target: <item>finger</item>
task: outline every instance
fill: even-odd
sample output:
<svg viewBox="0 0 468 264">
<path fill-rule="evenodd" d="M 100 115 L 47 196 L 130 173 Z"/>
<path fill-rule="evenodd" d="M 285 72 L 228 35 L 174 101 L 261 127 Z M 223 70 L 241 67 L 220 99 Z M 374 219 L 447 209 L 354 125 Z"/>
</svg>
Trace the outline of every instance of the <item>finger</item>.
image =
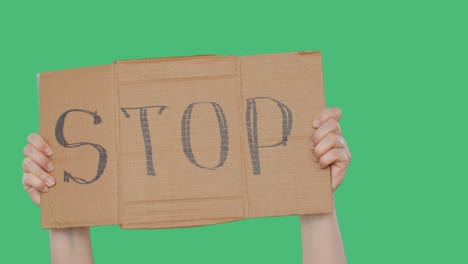
<svg viewBox="0 0 468 264">
<path fill-rule="evenodd" d="M 30 173 L 38 177 L 50 187 L 54 185 L 55 181 L 53 177 L 46 172 L 29 157 L 26 157 L 23 162 L 23 169 L 25 173 Z"/>
<path fill-rule="evenodd" d="M 343 134 L 341 132 L 341 128 L 339 125 L 337 120 L 333 119 L 328 119 L 325 123 L 320 126 L 313 134 L 311 138 L 311 147 L 312 149 L 319 144 L 320 141 L 325 138 L 326 135 L 330 133 L 334 133 L 339 135 Z"/>
<path fill-rule="evenodd" d="M 27 144 L 23 150 L 25 157 L 29 157 L 37 164 L 43 169 L 50 172 L 54 169 L 53 163 L 51 161 L 48 157 L 38 150 L 32 145 L 31 144 Z"/>
<path fill-rule="evenodd" d="M 318 161 L 324 154 L 325 154 L 329 151 L 335 148 L 346 148 L 347 146 L 345 141 L 343 137 L 340 135 L 334 133 L 330 133 L 326 135 L 324 139 L 320 141 L 314 149 L 314 153 Z"/>
<path fill-rule="evenodd" d="M 350 159 L 349 151 L 347 149 L 341 148 L 334 148 L 329 151 L 320 157 L 319 162 L 321 168 L 325 168 L 333 164 L 334 165 L 341 168 L 345 169 L 349 163 Z"/>
<path fill-rule="evenodd" d="M 27 141 L 44 154 L 48 156 L 50 156 L 52 155 L 52 151 L 50 146 L 40 135 L 36 133 L 32 133 L 27 137 Z"/>
<path fill-rule="evenodd" d="M 23 175 L 22 182 L 24 189 L 27 191 L 32 188 L 35 189 L 40 192 L 48 192 L 48 187 L 42 179 L 35 175 L 31 173 L 24 173 Z"/>
<path fill-rule="evenodd" d="M 33 188 L 30 188 L 26 190 L 26 191 L 30 197 L 33 202 L 38 205 L 40 205 L 40 193 L 37 189 Z"/>
<path fill-rule="evenodd" d="M 316 117 L 313 122 L 313 126 L 314 128 L 318 128 L 321 124 L 325 123 L 326 120 L 330 119 L 334 119 L 338 122 L 341 117 L 342 111 L 337 107 L 332 107 L 330 108 L 326 108 L 321 111 Z"/>
</svg>

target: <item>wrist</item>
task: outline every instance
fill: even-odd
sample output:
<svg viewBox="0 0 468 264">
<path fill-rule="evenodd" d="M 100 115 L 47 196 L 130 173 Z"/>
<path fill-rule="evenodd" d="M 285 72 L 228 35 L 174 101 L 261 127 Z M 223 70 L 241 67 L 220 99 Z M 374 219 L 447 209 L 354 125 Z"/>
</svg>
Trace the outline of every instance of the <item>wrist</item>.
<svg viewBox="0 0 468 264">
<path fill-rule="evenodd" d="M 335 202 L 333 195 L 332 197 L 332 211 L 327 213 L 316 214 L 312 214 L 300 215 L 300 220 L 302 224 L 315 224 L 316 222 L 320 222 L 333 220 L 336 219 L 336 215 Z"/>
<path fill-rule="evenodd" d="M 54 263 L 93 263 L 90 236 L 90 231 L 89 227 L 81 227 L 77 228 L 51 229 L 49 233 L 50 237 L 51 262 Z"/>
<path fill-rule="evenodd" d="M 74 239 L 79 239 L 83 237 L 89 237 L 89 227 L 76 227 L 74 228 L 68 228 L 54 229 L 50 229 L 50 237 L 53 238 Z"/>
</svg>

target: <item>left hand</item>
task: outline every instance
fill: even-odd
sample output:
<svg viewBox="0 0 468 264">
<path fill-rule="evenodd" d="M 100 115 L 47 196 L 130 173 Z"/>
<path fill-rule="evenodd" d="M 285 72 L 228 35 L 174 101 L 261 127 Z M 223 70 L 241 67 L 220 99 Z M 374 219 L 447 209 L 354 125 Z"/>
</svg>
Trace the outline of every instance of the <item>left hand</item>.
<svg viewBox="0 0 468 264">
<path fill-rule="evenodd" d="M 313 151 L 317 162 L 319 162 L 321 168 L 331 167 L 332 187 L 333 191 L 341 184 L 345 176 L 349 164 L 351 160 L 351 155 L 347 144 L 344 138 L 343 138 L 341 129 L 338 123 L 342 113 L 340 109 L 336 107 L 328 108 L 321 111 L 316 117 L 313 123 L 313 127 L 316 129 L 311 138 L 309 146 Z"/>
</svg>

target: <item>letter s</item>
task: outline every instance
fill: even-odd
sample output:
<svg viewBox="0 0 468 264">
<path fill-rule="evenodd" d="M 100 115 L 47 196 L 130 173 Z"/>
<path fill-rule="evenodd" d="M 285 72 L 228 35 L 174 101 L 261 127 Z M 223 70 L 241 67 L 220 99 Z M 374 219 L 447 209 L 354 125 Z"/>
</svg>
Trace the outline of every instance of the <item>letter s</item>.
<svg viewBox="0 0 468 264">
<path fill-rule="evenodd" d="M 100 178 L 104 171 L 106 167 L 107 159 L 106 149 L 100 145 L 93 143 L 86 142 L 68 143 L 65 138 L 63 132 L 64 127 L 65 119 L 68 114 L 72 112 L 82 112 L 91 115 L 94 119 L 94 124 L 96 125 L 101 123 L 102 121 L 99 115 L 95 111 L 94 113 L 86 110 L 78 109 L 72 109 L 63 113 L 59 118 L 56 124 L 55 133 L 56 138 L 59 144 L 67 148 L 74 148 L 82 146 L 89 145 L 93 147 L 98 151 L 99 155 L 99 161 L 96 175 L 93 179 L 89 180 L 73 176 L 68 172 L 64 170 L 64 182 L 69 182 L 70 179 L 79 184 L 89 184 L 96 181 Z"/>
</svg>

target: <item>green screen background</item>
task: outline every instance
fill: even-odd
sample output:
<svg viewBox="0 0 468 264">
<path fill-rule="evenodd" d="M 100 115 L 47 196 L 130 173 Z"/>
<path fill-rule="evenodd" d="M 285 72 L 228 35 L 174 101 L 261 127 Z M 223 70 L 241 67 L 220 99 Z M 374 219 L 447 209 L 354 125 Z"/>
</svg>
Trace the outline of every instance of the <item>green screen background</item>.
<svg viewBox="0 0 468 264">
<path fill-rule="evenodd" d="M 342 128 L 354 157 L 344 183 L 335 194 L 340 224 L 349 263 L 468 263 L 466 252 L 467 224 L 467 125 L 468 53 L 467 48 L 468 6 L 461 1 L 219 1 L 155 1 L 127 3 L 95 1 L 1 1 L 0 6 L 0 44 L 1 156 L 3 186 L 0 195 L 1 208 L 0 257 L 2 263 L 45 263 L 49 261 L 48 232 L 40 229 L 40 209 L 31 202 L 21 186 L 22 149 L 29 133 L 38 130 L 38 99 L 35 76 L 38 72 L 112 63 L 112 60 L 202 54 L 230 54 L 241 55 L 309 50 L 322 50 L 327 106 L 340 106 L 343 111 Z M 301 263 L 301 247 L 298 217 L 276 217 L 241 221 L 197 228 L 154 230 L 121 230 L 118 226 L 92 227 L 92 239 L 95 261 L 101 263 Z"/>
</svg>

